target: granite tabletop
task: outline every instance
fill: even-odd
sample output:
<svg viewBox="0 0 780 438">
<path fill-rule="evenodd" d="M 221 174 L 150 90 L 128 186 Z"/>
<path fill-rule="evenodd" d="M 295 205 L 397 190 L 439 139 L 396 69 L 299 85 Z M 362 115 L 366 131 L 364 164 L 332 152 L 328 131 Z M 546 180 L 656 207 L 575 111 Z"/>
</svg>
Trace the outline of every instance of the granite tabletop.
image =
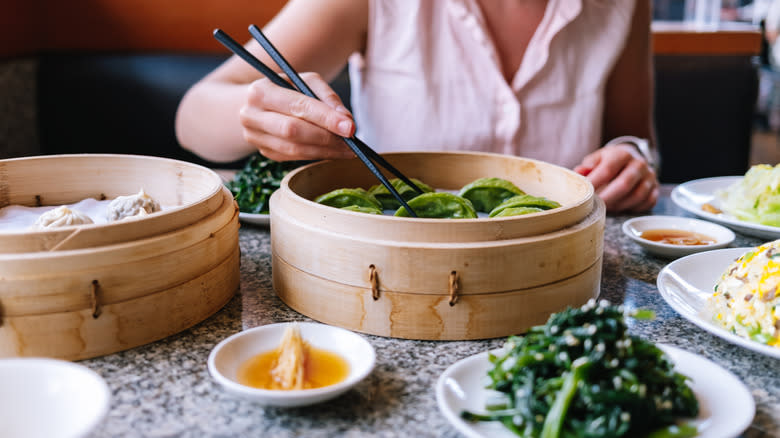
<svg viewBox="0 0 780 438">
<path fill-rule="evenodd" d="M 268 229 L 244 224 L 240 231 L 241 265 L 240 289 L 232 300 L 216 314 L 190 329 L 160 341 L 126 351 L 79 362 L 104 376 L 113 394 L 108 415 L 90 437 L 222 437 L 415 436 L 455 437 L 460 435 L 438 411 L 434 388 L 439 375 L 456 361 L 501 345 L 502 339 L 475 341 L 413 341 L 365 335 L 376 351 L 377 361 L 374 371 L 352 390 L 332 401 L 304 408 L 281 408 L 265 407 L 237 398 L 224 390 L 209 375 L 206 364 L 211 349 L 223 339 L 245 329 L 276 322 L 310 320 L 281 302 L 272 289 L 271 274 L 270 235 Z M 655 342 L 670 344 L 705 357 L 735 374 L 747 385 L 756 403 L 756 416 L 743 437 L 780 437 L 780 361 L 729 343 L 699 328 L 676 313 L 659 294 L 656 284 L 657 274 L 670 260 L 649 255 L 622 234 L 620 226 L 629 216 L 608 216 L 606 224 L 601 297 L 628 307 L 653 309 L 657 315 L 655 320 L 630 323 L 630 332 Z M 651 213 L 689 216 L 669 200 L 670 187 L 665 186 L 663 197 Z M 758 239 L 738 234 L 733 247 L 753 246 L 762 242 Z"/>
</svg>

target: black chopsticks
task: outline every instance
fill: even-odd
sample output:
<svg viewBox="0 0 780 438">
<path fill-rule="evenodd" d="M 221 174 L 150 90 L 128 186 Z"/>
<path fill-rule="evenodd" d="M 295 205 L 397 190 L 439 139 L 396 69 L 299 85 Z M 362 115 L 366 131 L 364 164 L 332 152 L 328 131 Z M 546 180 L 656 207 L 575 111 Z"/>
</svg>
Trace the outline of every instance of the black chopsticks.
<svg viewBox="0 0 780 438">
<path fill-rule="evenodd" d="M 284 58 L 281 54 L 271 43 L 257 26 L 252 25 L 248 28 L 252 35 L 293 82 L 295 86 L 286 81 L 271 69 L 249 52 L 240 44 L 220 29 L 214 30 L 214 37 L 235 54 L 251 65 L 275 84 L 282 87 L 300 92 L 312 98 L 319 99 Z M 376 166 L 373 160 L 396 176 L 419 193 L 423 193 L 421 189 L 371 148 L 356 137 L 341 137 L 363 163 L 380 181 L 408 212 L 411 217 L 418 217 L 413 210 Z"/>
</svg>

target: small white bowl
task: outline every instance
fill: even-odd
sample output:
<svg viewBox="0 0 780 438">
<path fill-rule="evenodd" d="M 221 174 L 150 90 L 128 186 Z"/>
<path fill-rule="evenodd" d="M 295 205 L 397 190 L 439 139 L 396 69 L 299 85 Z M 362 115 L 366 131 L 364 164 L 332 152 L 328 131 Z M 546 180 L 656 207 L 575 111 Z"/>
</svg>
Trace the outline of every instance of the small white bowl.
<svg viewBox="0 0 780 438">
<path fill-rule="evenodd" d="M 734 241 L 736 235 L 727 228 L 711 222 L 690 218 L 674 216 L 643 216 L 630 219 L 623 223 L 622 229 L 625 234 L 649 252 L 664 257 L 679 257 L 698 252 L 726 247 Z M 714 239 L 715 243 L 704 245 L 681 245 L 667 244 L 653 241 L 639 237 L 643 232 L 651 229 L 668 229 L 688 231 L 708 236 Z"/>
<path fill-rule="evenodd" d="M 298 322 L 302 338 L 312 346 L 338 354 L 346 360 L 350 367 L 349 373 L 345 380 L 335 384 L 320 388 L 300 390 L 271 390 L 255 388 L 237 382 L 237 373 L 240 367 L 245 361 L 258 354 L 272 350 L 278 347 L 285 330 L 292 322 L 261 326 L 243 331 L 229 337 L 219 343 L 211 352 L 208 359 L 208 369 L 213 378 L 228 391 L 263 405 L 290 407 L 310 405 L 334 398 L 350 389 L 371 373 L 375 363 L 375 353 L 373 348 L 364 337 L 345 329 L 317 323 Z"/>
<path fill-rule="evenodd" d="M 103 378 L 87 367 L 62 360 L 39 358 L 10 358 L 0 360 L 0 423 L 0 435 L 7 438 L 18 437 L 30 438 L 47 437 L 84 437 L 94 429 L 106 415 L 110 401 L 110 392 Z"/>
</svg>

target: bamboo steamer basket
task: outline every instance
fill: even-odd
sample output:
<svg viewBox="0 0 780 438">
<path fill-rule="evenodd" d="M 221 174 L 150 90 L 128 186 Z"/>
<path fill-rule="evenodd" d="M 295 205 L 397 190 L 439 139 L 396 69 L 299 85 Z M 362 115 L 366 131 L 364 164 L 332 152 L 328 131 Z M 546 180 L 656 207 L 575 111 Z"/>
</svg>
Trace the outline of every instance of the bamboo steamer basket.
<svg viewBox="0 0 780 438">
<path fill-rule="evenodd" d="M 137 193 L 141 188 L 168 209 L 141 221 L 122 221 L 113 223 L 57 228 L 49 230 L 0 232 L 0 253 L 13 253 L 86 248 L 148 237 L 187 226 L 214 212 L 223 203 L 221 178 L 215 173 L 204 167 L 176 160 L 144 156 L 101 154 L 75 154 L 0 160 L 0 207 L 11 205 L 36 206 L 58 205 L 74 203 L 86 198 L 105 199 Z"/>
<path fill-rule="evenodd" d="M 0 234 L 0 245 L 10 244 L 13 250 L 0 250 L 0 357 L 41 356 L 77 360 L 113 353 L 161 339 L 192 326 L 216 312 L 233 296 L 239 285 L 238 208 L 231 195 L 214 172 L 194 164 L 154 157 L 111 155 L 69 155 L 0 161 L 1 201 L 5 204 L 35 204 L 36 195 L 48 205 L 74 202 L 101 193 L 108 198 L 137 192 L 141 187 L 162 204 L 171 207 L 147 217 L 118 223 L 65 227 L 52 233 L 33 231 Z M 30 185 L 18 177 L 24 170 L 32 173 Z"/>
<path fill-rule="evenodd" d="M 467 152 L 415 152 L 383 155 L 393 166 L 439 190 L 455 190 L 480 177 L 497 177 L 509 180 L 531 195 L 544 196 L 562 203 L 560 208 L 523 216 L 456 220 L 407 218 L 363 214 L 320 205 L 312 201 L 318 195 L 342 187 L 370 187 L 376 180 L 357 159 L 314 163 L 291 172 L 271 199 L 272 271 L 275 291 L 284 302 L 299 312 L 323 322 L 371 334 L 409 339 L 452 340 L 492 338 L 525 332 L 530 326 L 545 322 L 550 314 L 599 296 L 606 208 L 586 178 L 565 168 L 534 160 L 495 154 Z"/>
</svg>

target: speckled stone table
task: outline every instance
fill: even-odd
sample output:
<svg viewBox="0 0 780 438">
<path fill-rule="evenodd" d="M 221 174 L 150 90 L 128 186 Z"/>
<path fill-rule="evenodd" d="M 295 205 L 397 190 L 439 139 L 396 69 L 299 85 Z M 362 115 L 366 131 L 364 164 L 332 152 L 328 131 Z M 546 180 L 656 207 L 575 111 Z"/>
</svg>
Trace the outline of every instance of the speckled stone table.
<svg viewBox="0 0 780 438">
<path fill-rule="evenodd" d="M 438 411 L 434 393 L 436 379 L 451 364 L 468 356 L 499 346 L 503 340 L 456 342 L 415 341 L 366 336 L 377 351 L 377 365 L 372 374 L 354 389 L 331 402 L 303 408 L 287 409 L 262 407 L 237 398 L 226 392 L 211 379 L 206 368 L 207 355 L 219 341 L 242 330 L 269 323 L 309 319 L 288 308 L 275 296 L 271 283 L 270 237 L 267 229 L 244 225 L 240 231 L 241 259 L 241 287 L 237 295 L 218 313 L 193 328 L 155 343 L 123 352 L 80 362 L 104 377 L 113 392 L 111 406 L 107 417 L 94 433 L 93 437 L 133 436 L 146 437 L 292 437 L 433 436 L 456 437 L 458 433 Z M 737 375 L 749 387 L 758 408 L 752 426 L 745 432 L 744 437 L 780 437 L 780 361 L 728 343 L 700 329 L 675 313 L 660 296 L 656 286 L 657 273 L 670 261 L 649 255 L 622 234 L 620 227 L 627 216 L 607 217 L 601 297 L 634 308 L 654 309 L 658 316 L 654 321 L 632 323 L 630 331 L 653 341 L 671 344 L 706 357 Z M 664 187 L 665 194 L 653 214 L 687 215 L 669 201 L 669 187 Z M 752 246 L 761 242 L 739 234 L 734 246 Z"/>
</svg>

